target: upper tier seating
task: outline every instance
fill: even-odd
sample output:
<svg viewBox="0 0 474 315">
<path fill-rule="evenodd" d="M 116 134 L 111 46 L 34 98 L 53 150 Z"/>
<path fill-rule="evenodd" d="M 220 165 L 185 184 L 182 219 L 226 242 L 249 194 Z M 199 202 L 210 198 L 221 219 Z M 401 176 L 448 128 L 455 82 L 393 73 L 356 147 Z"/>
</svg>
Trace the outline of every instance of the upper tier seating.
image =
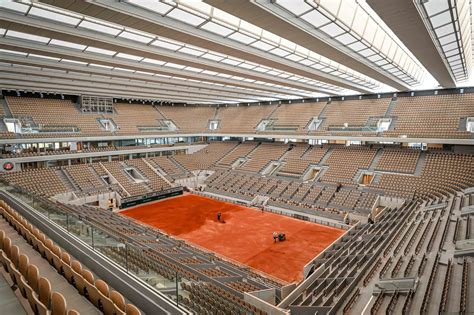
<svg viewBox="0 0 474 315">
<path fill-rule="evenodd" d="M 243 133 L 247 132 L 254 133 L 259 122 L 270 114 L 275 107 L 273 104 L 268 106 L 243 106 L 221 107 L 218 109 L 216 118 L 221 121 L 220 122 L 217 132 L 239 133 Z"/>
<path fill-rule="evenodd" d="M 151 105 L 115 103 L 114 106 L 116 114 L 104 114 L 104 118 L 111 118 L 119 128 L 116 133 L 121 135 L 139 134 L 145 131 L 139 131 L 138 127 L 155 127 L 159 126 L 158 120 L 163 119 L 163 116 Z M 158 131 L 149 131 L 155 133 Z"/>
<path fill-rule="evenodd" d="M 283 104 L 278 107 L 272 114 L 268 119 L 275 119 L 275 126 L 287 126 L 296 127 L 298 132 L 304 132 L 304 129 L 309 122 L 313 117 L 318 117 L 320 113 L 326 104 L 326 102 L 318 102 L 316 103 L 306 103 L 298 104 L 298 110 L 295 110 L 294 104 Z M 271 132 L 273 133 L 276 131 L 272 130 Z"/>
<path fill-rule="evenodd" d="M 384 116 L 391 99 L 386 98 L 384 99 L 373 99 L 355 100 L 333 101 L 327 106 L 323 115 L 326 118 L 323 122 L 319 129 L 327 130 L 330 126 L 337 127 L 343 127 L 346 122 L 349 127 L 360 127 L 365 126 L 368 121 L 369 117 L 377 117 Z"/>
<path fill-rule="evenodd" d="M 469 138 L 470 134 L 466 131 L 459 131 L 461 118 L 474 117 L 474 94 L 454 94 L 450 95 L 425 96 L 413 97 L 401 97 L 397 99 L 396 105 L 390 115 L 397 118 L 394 130 L 385 132 L 385 136 L 390 136 L 405 135 L 409 137 L 425 137 L 448 138 Z"/>
<path fill-rule="evenodd" d="M 69 100 L 49 99 L 7 96 L 6 99 L 13 115 L 24 120 L 31 118 L 34 123 L 45 126 L 67 126 L 80 128 L 81 136 L 88 136 L 110 135 L 110 132 L 101 130 L 100 126 L 97 120 L 101 114 L 83 114 L 78 110 L 73 102 Z M 28 134 L 28 137 L 41 136 L 41 134 Z M 54 136 L 59 136 L 55 132 Z"/>
<path fill-rule="evenodd" d="M 224 106 L 217 107 L 203 106 L 158 106 L 139 104 L 115 103 L 114 114 L 82 113 L 71 100 L 8 96 L 5 98 L 13 115 L 26 123 L 32 123 L 47 128 L 45 132 L 23 134 L 22 137 L 33 138 L 38 137 L 71 135 L 72 126 L 79 128 L 80 132 L 73 135 L 82 136 L 100 136 L 111 135 L 110 131 L 101 130 L 98 118 L 112 118 L 118 129 L 113 132 L 118 135 L 160 134 L 164 132 L 171 133 L 213 133 L 209 128 L 209 120 L 219 120 L 219 125 L 215 133 L 258 134 L 256 128 L 261 120 L 270 119 L 273 123 L 266 132 L 294 134 L 308 134 L 306 127 L 313 117 L 321 118 L 322 122 L 317 131 L 311 131 L 310 134 L 329 135 L 354 135 L 396 137 L 471 138 L 472 134 L 463 130 L 465 118 L 474 116 L 473 100 L 474 94 L 451 94 L 447 95 L 417 96 L 413 97 L 401 96 L 392 102 L 391 98 L 332 101 L 328 103 L 324 101 L 312 103 L 298 103 L 278 105 Z M 392 118 L 392 127 L 383 133 L 376 133 L 377 122 L 381 117 Z M 153 127 L 162 127 L 162 119 L 168 119 L 176 123 L 177 130 L 172 132 Z M 61 131 L 63 127 L 69 127 L 69 132 Z M 4 134 L 9 138 L 15 134 Z"/>
<path fill-rule="evenodd" d="M 178 131 L 182 133 L 195 132 L 203 132 L 208 131 L 209 120 L 213 118 L 215 112 L 215 108 L 209 107 L 180 107 L 160 106 L 156 108 L 167 118 L 173 121 L 177 126 L 179 130 Z"/>
</svg>

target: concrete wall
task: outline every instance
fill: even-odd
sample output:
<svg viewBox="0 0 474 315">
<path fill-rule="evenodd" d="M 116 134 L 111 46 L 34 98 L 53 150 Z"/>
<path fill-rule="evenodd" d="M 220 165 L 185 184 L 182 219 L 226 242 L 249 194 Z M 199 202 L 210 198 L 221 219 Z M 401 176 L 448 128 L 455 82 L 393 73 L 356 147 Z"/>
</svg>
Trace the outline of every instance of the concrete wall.
<svg viewBox="0 0 474 315">
<path fill-rule="evenodd" d="M 270 315 L 280 315 L 289 314 L 288 310 L 281 309 L 275 306 L 274 307 L 275 299 L 275 289 L 269 289 L 265 290 L 257 291 L 250 293 L 244 293 L 244 301 L 245 301 L 264 311 Z"/>
</svg>

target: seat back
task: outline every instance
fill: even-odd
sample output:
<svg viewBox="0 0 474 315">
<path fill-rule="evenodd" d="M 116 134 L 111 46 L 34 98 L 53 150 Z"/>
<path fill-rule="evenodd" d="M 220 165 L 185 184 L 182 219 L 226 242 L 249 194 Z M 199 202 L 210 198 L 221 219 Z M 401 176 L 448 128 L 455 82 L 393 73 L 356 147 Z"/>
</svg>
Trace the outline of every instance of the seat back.
<svg viewBox="0 0 474 315">
<path fill-rule="evenodd" d="M 75 272 L 80 275 L 82 275 L 82 267 L 79 261 L 75 260 L 71 262 L 71 266 L 74 272 Z"/>
<path fill-rule="evenodd" d="M 51 291 L 51 285 L 48 279 L 41 277 L 39 280 L 39 292 L 38 294 L 40 302 L 41 302 L 45 305 L 48 306 L 50 305 Z"/>
<path fill-rule="evenodd" d="M 38 291 L 39 271 L 36 265 L 30 264 L 27 269 L 27 281 L 30 287 L 36 292 L 38 292 Z"/>
<path fill-rule="evenodd" d="M 126 315 L 141 315 L 141 313 L 139 309 L 135 306 L 132 304 L 127 304 L 126 307 Z"/>
<path fill-rule="evenodd" d="M 45 245 L 48 249 L 52 250 L 54 246 L 53 241 L 50 239 L 46 239 L 45 244 Z"/>
<path fill-rule="evenodd" d="M 68 253 L 64 252 L 62 252 L 61 258 L 63 262 L 69 265 L 70 265 L 71 261 L 70 255 Z"/>
<path fill-rule="evenodd" d="M 113 289 L 110 293 L 110 297 L 112 301 L 120 310 L 125 311 L 126 307 L 126 303 L 124 297 L 118 292 L 114 290 Z"/>
<path fill-rule="evenodd" d="M 51 315 L 66 315 L 67 313 L 67 308 L 66 301 L 64 297 L 61 293 L 55 292 L 52 294 L 51 301 Z"/>
<path fill-rule="evenodd" d="M 85 280 L 82 275 L 82 267 L 79 261 L 75 260 L 71 262 L 71 268 L 72 276 L 74 280 L 73 282 L 79 293 L 87 297 L 88 297 L 87 288 L 86 290 Z"/>
<path fill-rule="evenodd" d="M 0 230 L 0 250 L 3 250 L 3 240 L 5 237 L 5 232 L 2 230 Z"/>
<path fill-rule="evenodd" d="M 94 277 L 93 275 L 89 270 L 83 269 L 82 274 L 83 277 L 89 284 L 94 285 Z"/>
<path fill-rule="evenodd" d="M 7 257 L 10 257 L 11 245 L 11 239 L 7 236 L 5 236 L 3 240 L 3 244 L 2 249 L 6 254 Z"/>
<path fill-rule="evenodd" d="M 27 276 L 27 270 L 29 263 L 29 259 L 27 255 L 21 254 L 19 258 L 19 270 L 22 275 L 26 278 Z"/>
<path fill-rule="evenodd" d="M 16 268 L 18 268 L 19 264 L 19 259 L 20 253 L 19 255 L 19 250 L 18 246 L 14 245 L 12 245 L 10 251 L 10 257 L 9 257 L 11 261 Z"/>
<path fill-rule="evenodd" d="M 95 281 L 95 285 L 101 294 L 102 294 L 106 297 L 109 297 L 109 288 L 107 284 L 102 280 L 98 279 Z"/>
</svg>

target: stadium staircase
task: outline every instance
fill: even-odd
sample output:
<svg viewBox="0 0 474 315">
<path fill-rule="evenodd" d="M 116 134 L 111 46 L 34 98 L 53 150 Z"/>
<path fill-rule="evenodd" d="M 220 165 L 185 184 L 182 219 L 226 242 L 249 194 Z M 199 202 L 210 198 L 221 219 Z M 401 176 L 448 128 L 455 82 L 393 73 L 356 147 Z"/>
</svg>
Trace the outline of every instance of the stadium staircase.
<svg viewBox="0 0 474 315">
<path fill-rule="evenodd" d="M 378 185 L 380 182 L 381 178 L 381 174 L 379 173 L 375 173 L 371 183 L 373 185 Z"/>
<path fill-rule="evenodd" d="M 306 150 L 300 155 L 300 158 L 305 158 L 305 155 L 311 151 L 312 150 L 312 146 L 308 146 Z"/>
<path fill-rule="evenodd" d="M 333 151 L 333 147 L 329 148 L 321 159 L 319 163 L 318 162 L 318 166 L 320 166 L 325 165 L 327 160 L 330 156 L 332 151 Z"/>
<path fill-rule="evenodd" d="M 319 118 L 325 117 L 325 113 L 327 109 L 330 104 L 330 100 L 329 102 L 327 102 L 319 114 Z"/>
<path fill-rule="evenodd" d="M 123 186 L 112 174 L 100 161 L 99 164 L 101 168 L 102 168 L 112 182 L 112 178 L 115 185 L 116 184 L 126 195 L 127 196 L 131 196 L 131 195 Z"/>
<path fill-rule="evenodd" d="M 239 148 L 240 144 L 238 144 L 228 152 L 220 159 L 215 163 L 216 165 L 220 164 L 220 162 L 228 156 L 233 154 L 233 152 Z M 250 155 L 259 147 L 261 143 L 257 143 L 254 148 L 250 151 L 244 156 L 237 157 L 231 164 L 231 165 L 235 163 L 239 158 L 245 158 Z"/>
<path fill-rule="evenodd" d="M 283 162 L 286 158 L 286 157 L 292 150 L 291 151 L 288 147 L 288 151 L 287 149 L 278 159 L 275 159 L 275 161 Z"/>
<path fill-rule="evenodd" d="M 385 118 L 386 116 L 386 118 L 390 117 L 392 111 L 396 104 L 397 100 L 396 98 L 392 98 L 391 102 L 390 102 L 388 107 L 384 115 Z"/>
<path fill-rule="evenodd" d="M 77 191 L 81 189 L 74 183 L 74 181 L 65 170 L 59 169 L 55 170 L 61 180 L 65 185 L 69 191 Z"/>
<path fill-rule="evenodd" d="M 161 112 L 157 106 L 153 106 L 153 107 L 162 117 L 162 119 L 167 119 L 167 117 Z"/>
<path fill-rule="evenodd" d="M 217 119 L 218 115 L 218 107 L 216 106 L 214 110 L 214 114 L 212 115 L 212 119 L 215 120 Z"/>
<path fill-rule="evenodd" d="M 171 186 L 169 187 L 173 187 L 175 186 L 167 177 L 163 175 L 151 164 L 153 162 L 150 160 L 148 160 L 144 158 L 142 158 L 142 161 L 155 173 L 167 183 Z"/>
<path fill-rule="evenodd" d="M 370 171 L 374 171 L 375 166 L 377 166 L 380 160 L 383 153 L 383 150 L 380 148 L 379 148 L 376 153 L 376 154 L 373 159 L 367 170 Z"/>
<path fill-rule="evenodd" d="M 245 157 L 249 157 L 261 144 L 261 143 L 262 142 L 258 143 L 257 144 L 252 150 L 247 153 L 247 155 L 245 155 Z"/>
<path fill-rule="evenodd" d="M 4 114 L 5 112 L 5 117 L 13 117 L 13 115 L 10 109 L 6 100 L 2 95 L 0 98 L 0 107 L 4 108 L 3 109 Z"/>
<path fill-rule="evenodd" d="M 279 107 L 280 109 L 281 104 L 278 105 L 269 113 L 267 117 L 264 118 L 266 119 L 271 119 L 273 115 L 278 109 Z"/>
<path fill-rule="evenodd" d="M 172 156 L 168 158 L 173 164 L 175 164 L 178 169 L 182 170 L 183 173 L 186 174 L 190 173 L 191 171 L 186 168 L 185 166 L 181 165 L 178 161 L 173 158 L 173 156 Z"/>
<path fill-rule="evenodd" d="M 426 153 L 425 151 L 421 151 L 417 162 L 414 174 L 416 176 L 420 176 L 425 165 L 426 157 Z"/>
<path fill-rule="evenodd" d="M 215 163 L 215 165 L 221 164 L 219 163 L 228 156 L 232 154 L 237 148 L 240 144 L 241 143 L 237 143 L 237 145 L 236 145 L 229 151 L 225 154 L 218 160 Z"/>
</svg>

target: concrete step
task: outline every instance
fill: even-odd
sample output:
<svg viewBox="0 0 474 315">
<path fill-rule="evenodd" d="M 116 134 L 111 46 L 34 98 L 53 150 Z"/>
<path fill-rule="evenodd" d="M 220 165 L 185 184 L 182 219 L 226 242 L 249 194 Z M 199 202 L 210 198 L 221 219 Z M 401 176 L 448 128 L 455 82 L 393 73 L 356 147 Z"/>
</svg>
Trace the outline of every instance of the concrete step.
<svg viewBox="0 0 474 315">
<path fill-rule="evenodd" d="M 327 160 L 331 154 L 331 153 L 333 149 L 332 147 L 330 148 L 329 148 L 318 164 L 318 165 L 322 166 L 320 165 L 325 165 Z"/>
<path fill-rule="evenodd" d="M 70 176 L 67 172 L 67 171 L 61 169 L 57 169 L 56 172 L 61 179 L 62 181 L 70 191 L 76 191 L 80 190 L 79 186 L 77 186 L 73 179 Z"/>
<path fill-rule="evenodd" d="M 414 174 L 416 176 L 420 176 L 423 169 L 425 165 L 426 157 L 426 152 L 422 151 L 420 154 L 420 155 L 417 162 Z"/>
<path fill-rule="evenodd" d="M 6 100 L 7 99 L 1 98 L 0 99 L 0 107 L 2 107 L 5 115 L 5 117 L 13 117 L 13 115 L 10 109 Z"/>
<path fill-rule="evenodd" d="M 277 105 L 269 114 L 266 118 L 267 119 L 273 118 L 272 117 L 273 115 L 278 109 L 281 105 Z"/>
<path fill-rule="evenodd" d="M 327 102 L 319 114 L 319 116 L 320 118 L 325 116 L 325 113 L 329 105 L 330 105 L 329 102 Z"/>
<path fill-rule="evenodd" d="M 390 116 L 393 109 L 396 105 L 397 99 L 395 98 L 396 99 L 392 99 L 384 115 L 385 117 L 389 117 Z"/>
<path fill-rule="evenodd" d="M 168 157 L 169 160 L 176 165 L 177 169 L 178 168 L 185 174 L 189 173 L 190 171 L 188 170 L 183 166 L 176 160 L 172 157 L 174 156 L 172 156 Z"/>
<path fill-rule="evenodd" d="M 375 167 L 376 166 L 377 166 L 380 159 L 383 153 L 383 150 L 380 148 L 379 147 L 376 154 L 368 168 L 369 171 L 373 171 Z"/>
</svg>

